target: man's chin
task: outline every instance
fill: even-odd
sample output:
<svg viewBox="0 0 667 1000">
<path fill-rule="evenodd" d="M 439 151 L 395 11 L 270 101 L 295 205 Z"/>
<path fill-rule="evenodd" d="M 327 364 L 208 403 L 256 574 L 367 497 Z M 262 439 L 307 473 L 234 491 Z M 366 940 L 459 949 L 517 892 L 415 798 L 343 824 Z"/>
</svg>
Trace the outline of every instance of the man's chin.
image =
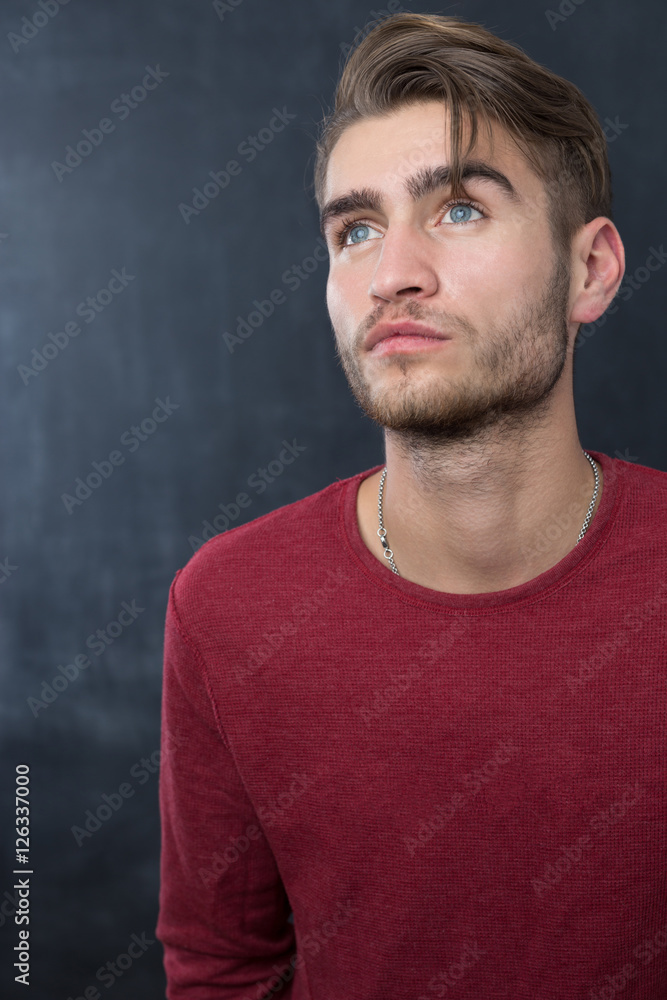
<svg viewBox="0 0 667 1000">
<path fill-rule="evenodd" d="M 442 397 L 429 404 L 422 399 L 418 401 L 404 399 L 398 403 L 394 394 L 391 399 L 382 398 L 356 397 L 359 405 L 368 417 L 383 428 L 413 437 L 435 438 L 440 437 L 451 438 L 471 435 L 495 422 L 496 416 L 493 408 L 476 405 L 470 402 L 444 407 Z"/>
<path fill-rule="evenodd" d="M 475 440 L 495 426 L 506 429 L 538 419 L 541 412 L 548 408 L 551 386 L 535 386 L 523 395 L 516 394 L 510 386 L 506 391 L 479 393 L 479 387 L 468 386 L 465 391 L 460 387 L 455 391 L 450 387 L 437 394 L 418 395 L 413 392 L 400 393 L 394 390 L 373 395 L 366 387 L 353 393 L 360 407 L 367 416 L 384 429 L 398 433 L 412 440 L 451 441 Z"/>
</svg>

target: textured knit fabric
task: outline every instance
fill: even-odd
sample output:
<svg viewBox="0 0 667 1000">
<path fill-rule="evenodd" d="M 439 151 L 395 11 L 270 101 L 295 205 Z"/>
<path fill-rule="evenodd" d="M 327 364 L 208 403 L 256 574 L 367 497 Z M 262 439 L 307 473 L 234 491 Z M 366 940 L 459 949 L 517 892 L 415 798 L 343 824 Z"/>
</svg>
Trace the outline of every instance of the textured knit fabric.
<svg viewBox="0 0 667 1000">
<path fill-rule="evenodd" d="M 582 541 L 551 569 L 510 590 L 479 594 L 443 594 L 397 576 L 364 546 L 355 516 L 358 485 L 380 465 L 210 539 L 176 574 L 170 588 L 165 627 L 161 801 L 163 834 L 159 937 L 164 946 L 169 1000 L 255 1000 L 267 996 L 296 1000 L 583 1000 L 667 1000 L 667 473 L 593 452 L 605 475 L 600 504 Z M 566 513 L 526 543 L 526 557 L 561 531 L 579 529 Z"/>
</svg>

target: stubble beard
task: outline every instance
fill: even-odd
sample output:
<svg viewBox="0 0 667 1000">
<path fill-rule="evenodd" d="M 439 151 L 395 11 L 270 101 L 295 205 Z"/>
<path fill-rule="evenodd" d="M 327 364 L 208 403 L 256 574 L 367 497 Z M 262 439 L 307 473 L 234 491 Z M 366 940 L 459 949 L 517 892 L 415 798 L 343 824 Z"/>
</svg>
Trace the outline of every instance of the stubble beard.
<svg viewBox="0 0 667 1000">
<path fill-rule="evenodd" d="M 469 375 L 454 379 L 434 371 L 441 363 L 434 353 L 431 372 L 419 373 L 416 368 L 429 368 L 431 355 L 393 355 L 387 357 L 387 364 L 400 369 L 402 377 L 392 379 L 391 386 L 374 388 L 366 377 L 359 362 L 366 333 L 379 319 L 377 313 L 370 317 L 355 343 L 342 343 L 336 336 L 336 351 L 354 396 L 363 411 L 380 426 L 396 432 L 406 443 L 420 448 L 456 442 L 471 442 L 484 438 L 491 429 L 524 432 L 543 418 L 548 408 L 550 395 L 561 376 L 567 359 L 568 333 L 566 316 L 570 282 L 569 264 L 560 253 L 539 300 L 518 305 L 504 324 L 481 333 L 465 320 L 457 319 L 453 327 L 447 316 L 427 315 L 417 299 L 406 300 L 399 315 L 423 321 L 439 329 L 453 329 L 455 337 L 465 338 L 474 365 Z"/>
</svg>

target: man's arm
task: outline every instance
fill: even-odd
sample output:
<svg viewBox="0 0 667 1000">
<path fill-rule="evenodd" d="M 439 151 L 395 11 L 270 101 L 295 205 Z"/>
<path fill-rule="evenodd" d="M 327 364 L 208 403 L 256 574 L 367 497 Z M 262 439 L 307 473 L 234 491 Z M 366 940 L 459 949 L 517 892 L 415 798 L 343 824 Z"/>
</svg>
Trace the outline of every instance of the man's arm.
<svg viewBox="0 0 667 1000">
<path fill-rule="evenodd" d="M 258 1000 L 264 993 L 257 985 L 276 977 L 274 965 L 294 952 L 294 927 L 288 920 L 290 905 L 273 856 L 239 774 L 210 700 L 204 662 L 179 619 L 176 601 L 178 572 L 170 588 L 165 627 L 160 786 L 162 833 L 160 906 L 157 934 L 163 945 L 168 1000 Z M 291 989 L 287 983 L 280 995 L 287 1000 Z M 245 850 L 234 849 L 236 838 Z"/>
</svg>

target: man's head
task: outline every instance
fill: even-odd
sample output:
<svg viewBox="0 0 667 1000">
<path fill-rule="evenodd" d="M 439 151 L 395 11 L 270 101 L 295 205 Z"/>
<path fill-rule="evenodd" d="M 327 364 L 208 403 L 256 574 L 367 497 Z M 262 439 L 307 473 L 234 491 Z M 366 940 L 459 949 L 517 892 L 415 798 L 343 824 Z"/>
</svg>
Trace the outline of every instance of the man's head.
<svg viewBox="0 0 667 1000">
<path fill-rule="evenodd" d="M 508 133 L 543 182 L 545 203 L 556 247 L 569 254 L 572 237 L 581 226 L 599 216 L 611 217 L 611 181 L 605 134 L 591 105 L 575 85 L 535 62 L 513 44 L 505 42 L 481 26 L 452 16 L 426 15 L 406 12 L 393 15 L 380 22 L 349 55 L 337 88 L 333 112 L 324 119 L 317 144 L 314 176 L 316 202 L 322 211 L 329 158 L 341 135 L 354 123 L 386 114 L 411 103 L 435 100 L 448 109 L 451 126 L 452 194 L 458 197 L 465 193 L 461 180 L 463 134 L 470 123 L 468 154 L 477 139 L 479 128 L 497 124 Z M 414 149 L 409 162 L 420 164 L 420 148 Z M 431 150 L 438 138 L 435 134 L 430 141 Z"/>
<path fill-rule="evenodd" d="M 611 196 L 605 137 L 593 111 L 576 87 L 537 65 L 517 49 L 479 27 L 448 17 L 399 13 L 378 25 L 351 54 L 339 84 L 334 113 L 324 124 L 318 147 L 315 175 L 316 195 L 331 256 L 327 300 L 341 359 L 355 396 L 368 414 L 386 427 L 464 437 L 503 414 L 537 412 L 563 373 L 579 324 L 595 318 L 606 308 L 622 278 L 622 243 L 609 217 Z M 377 323 L 412 318 L 452 337 L 429 352 L 380 356 L 367 350 L 366 337 Z"/>
</svg>

